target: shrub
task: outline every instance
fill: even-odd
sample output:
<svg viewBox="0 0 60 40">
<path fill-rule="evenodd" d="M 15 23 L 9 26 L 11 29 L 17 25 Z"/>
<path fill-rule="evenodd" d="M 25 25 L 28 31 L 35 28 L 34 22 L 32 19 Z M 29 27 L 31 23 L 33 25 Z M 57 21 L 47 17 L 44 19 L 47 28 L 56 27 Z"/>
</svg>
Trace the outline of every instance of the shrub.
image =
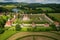
<svg viewBox="0 0 60 40">
<path fill-rule="evenodd" d="M 4 31 L 2 27 L 0 27 L 0 33 L 1 35 Z"/>
<path fill-rule="evenodd" d="M 54 32 L 56 29 L 56 27 L 53 23 L 52 25 L 50 25 L 52 28 Z"/>
<path fill-rule="evenodd" d="M 21 29 L 20 25 L 18 23 L 15 28 L 16 28 L 16 31 L 20 31 Z"/>
<path fill-rule="evenodd" d="M 30 28 L 27 28 L 27 31 L 37 32 L 41 32 L 42 30 L 42 32 L 47 31 L 52 31 L 52 28 L 50 27 L 38 27 L 32 28 L 34 27 Z"/>
</svg>

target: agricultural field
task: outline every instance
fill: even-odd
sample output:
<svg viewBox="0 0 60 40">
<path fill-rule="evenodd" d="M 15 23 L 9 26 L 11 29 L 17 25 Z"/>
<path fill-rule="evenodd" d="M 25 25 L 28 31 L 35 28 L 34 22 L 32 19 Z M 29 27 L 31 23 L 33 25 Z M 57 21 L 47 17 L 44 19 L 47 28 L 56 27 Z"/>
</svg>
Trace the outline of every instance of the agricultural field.
<svg viewBox="0 0 60 40">
<path fill-rule="evenodd" d="M 40 7 L 35 9 L 40 9 L 44 11 L 54 11 L 54 9 L 47 7 Z"/>
<path fill-rule="evenodd" d="M 56 19 L 56 20 L 60 22 L 60 13 L 48 13 L 48 15 Z"/>
</svg>

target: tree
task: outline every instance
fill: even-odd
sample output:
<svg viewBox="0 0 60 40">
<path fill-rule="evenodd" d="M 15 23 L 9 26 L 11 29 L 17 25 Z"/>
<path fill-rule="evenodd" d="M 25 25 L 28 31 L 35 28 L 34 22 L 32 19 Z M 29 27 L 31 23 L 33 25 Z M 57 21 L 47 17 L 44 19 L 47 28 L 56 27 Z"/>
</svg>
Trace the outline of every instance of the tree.
<svg viewBox="0 0 60 40">
<path fill-rule="evenodd" d="M 6 17 L 8 16 L 0 16 L 0 34 L 1 34 L 5 31 L 3 30 L 6 22 L 8 18 Z"/>
<path fill-rule="evenodd" d="M 20 31 L 21 29 L 20 25 L 18 23 L 15 28 L 16 28 L 16 31 Z"/>
<path fill-rule="evenodd" d="M 0 27 L 0 33 L 1 35 L 4 31 L 2 27 Z"/>
</svg>

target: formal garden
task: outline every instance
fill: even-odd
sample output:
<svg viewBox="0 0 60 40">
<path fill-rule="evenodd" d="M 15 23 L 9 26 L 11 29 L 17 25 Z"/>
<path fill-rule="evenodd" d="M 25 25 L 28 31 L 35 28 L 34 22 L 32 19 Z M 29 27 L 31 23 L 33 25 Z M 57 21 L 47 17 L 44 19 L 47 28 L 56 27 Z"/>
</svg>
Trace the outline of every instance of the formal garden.
<svg viewBox="0 0 60 40">
<path fill-rule="evenodd" d="M 54 6 L 51 4 L 52 5 L 48 4 L 50 5 L 44 4 L 46 5 L 42 4 L 36 4 L 38 5 L 34 4 L 24 4 L 26 3 L 22 4 L 24 3 L 20 4 L 18 3 L 16 4 L 8 4 L 10 5 L 6 4 L 3 4 L 1 8 L 0 6 L 0 40 L 60 40 L 60 12 L 59 14 L 60 11 L 58 10 L 57 9 L 58 5 L 57 7 L 56 4 Z M 54 10 L 53 6 L 54 7 L 56 8 Z"/>
<path fill-rule="evenodd" d="M 52 31 L 56 29 L 54 25 L 54 21 L 49 18 L 44 14 L 18 14 L 14 15 L 9 18 L 8 19 L 5 25 L 5 29 L 7 26 L 7 31 L 9 27 L 9 29 L 11 29 L 16 30 L 14 29 L 19 30 L 23 31 L 21 30 L 26 31 Z M 8 15 L 8 17 L 9 17 L 9 16 Z"/>
<path fill-rule="evenodd" d="M 22 36 L 22 38 L 19 37 L 18 38 L 16 38 L 16 40 L 20 40 L 21 39 L 21 40 L 28 40 L 29 38 L 31 40 L 33 39 L 33 40 L 37 40 L 38 39 L 39 40 L 39 37 L 42 37 L 42 40 L 43 38 L 47 37 L 46 40 L 50 39 L 49 40 L 55 39 L 54 40 L 59 40 L 59 38 L 57 39 L 51 36 L 51 37 L 50 36 L 46 36 L 46 35 L 33 35 L 34 32 L 38 33 L 37 32 L 41 32 L 42 33 L 42 32 L 54 33 L 49 35 L 54 35 L 55 33 L 56 35 L 60 35 L 59 33 L 60 32 L 59 30 L 60 30 L 59 28 L 59 26 L 56 26 L 56 24 L 59 25 L 59 23 L 58 22 L 54 22 L 54 20 L 50 19 L 50 17 L 48 17 L 46 14 L 20 14 L 18 13 L 18 14 L 13 14 L 13 15 L 12 14 L 5 15 L 4 13 L 3 15 L 0 16 L 0 25 L 2 26 L 0 27 L 0 38 L 1 40 L 6 40 L 6 39 L 11 40 L 9 37 L 17 33 L 20 33 L 21 32 L 23 33 L 23 32 L 33 32 L 31 35 L 26 35 L 27 38 L 25 38 L 25 36 L 24 37 Z M 54 31 L 59 31 L 59 32 L 54 32 Z M 12 40 L 15 40 L 15 39 L 12 39 Z M 45 33 L 45 34 L 47 34 L 47 33 Z M 36 36 L 38 36 L 36 37 Z M 53 31 L 53 32 L 52 31 Z M 43 34 L 44 34 L 44 33 Z M 37 39 L 36 39 L 37 38 Z"/>
</svg>

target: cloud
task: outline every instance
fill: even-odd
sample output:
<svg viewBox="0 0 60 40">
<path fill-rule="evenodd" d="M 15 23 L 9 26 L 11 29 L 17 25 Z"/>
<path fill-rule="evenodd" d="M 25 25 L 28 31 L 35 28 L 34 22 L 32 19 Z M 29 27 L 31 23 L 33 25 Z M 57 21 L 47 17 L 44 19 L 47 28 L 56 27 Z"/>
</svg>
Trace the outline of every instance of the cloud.
<svg viewBox="0 0 60 40">
<path fill-rule="evenodd" d="M 36 0 L 36 2 L 42 2 L 46 0 L 44 0 Z"/>
<path fill-rule="evenodd" d="M 16 0 L 16 2 L 23 2 L 27 0 L 25 0 Z"/>
<path fill-rule="evenodd" d="M 60 3 L 60 0 L 17 0 L 18 2 L 22 2 L 33 3 Z"/>
<path fill-rule="evenodd" d="M 3 2 L 5 0 L 0 0 L 0 2 Z"/>
</svg>

